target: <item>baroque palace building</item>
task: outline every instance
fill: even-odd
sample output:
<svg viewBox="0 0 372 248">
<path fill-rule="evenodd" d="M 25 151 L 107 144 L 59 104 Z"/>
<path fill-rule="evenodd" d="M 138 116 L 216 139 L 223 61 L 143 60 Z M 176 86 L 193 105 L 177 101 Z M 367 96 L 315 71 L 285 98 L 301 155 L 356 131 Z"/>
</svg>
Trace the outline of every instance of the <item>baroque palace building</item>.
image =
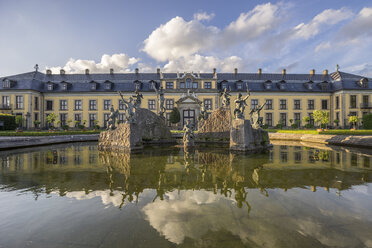
<svg viewBox="0 0 372 248">
<path fill-rule="evenodd" d="M 159 108 L 155 91 L 153 85 L 164 88 L 165 96 L 166 118 L 169 119 L 171 110 L 175 107 L 179 109 L 181 116 L 180 128 L 188 119 L 197 124 L 201 102 L 210 112 L 221 106 L 220 94 L 226 88 L 231 90 L 231 109 L 234 109 L 234 101 L 239 93 L 247 94 L 247 85 L 251 94 L 247 102 L 248 106 L 245 111 L 245 117 L 249 117 L 250 109 L 267 102 L 261 113 L 264 123 L 270 126 L 275 126 L 281 120 L 285 126 L 290 126 L 290 120 L 299 121 L 304 125 L 302 118 L 311 115 L 314 110 L 324 110 L 330 113 L 330 125 L 336 125 L 333 120 L 338 119 L 341 127 L 349 127 L 348 116 L 355 115 L 361 118 L 364 114 L 371 113 L 372 85 L 368 78 L 339 71 L 329 74 L 327 69 L 320 74 L 316 74 L 314 69 L 308 74 L 287 74 L 284 68 L 281 73 L 263 73 L 260 68 L 257 73 L 241 73 L 236 69 L 231 73 L 217 73 L 215 69 L 210 73 L 164 73 L 159 69 L 154 73 L 143 73 L 136 69 L 134 73 L 115 73 L 112 68 L 108 73 L 94 74 L 87 69 L 84 74 L 67 74 L 61 69 L 59 74 L 54 74 L 49 70 L 44 73 L 36 71 L 0 78 L 0 113 L 9 113 L 23 116 L 25 121 L 24 127 L 29 128 L 34 127 L 34 121 L 40 121 L 42 127 L 46 127 L 46 116 L 51 113 L 56 113 L 62 125 L 69 122 L 72 127 L 76 121 L 87 120 L 87 126 L 93 127 L 96 120 L 100 126 L 105 126 L 110 112 L 111 105 L 120 111 L 119 119 L 124 120 L 125 105 L 116 91 L 121 91 L 126 99 L 133 96 L 135 89 L 139 90 L 143 97 L 141 107 L 157 112 Z"/>
</svg>

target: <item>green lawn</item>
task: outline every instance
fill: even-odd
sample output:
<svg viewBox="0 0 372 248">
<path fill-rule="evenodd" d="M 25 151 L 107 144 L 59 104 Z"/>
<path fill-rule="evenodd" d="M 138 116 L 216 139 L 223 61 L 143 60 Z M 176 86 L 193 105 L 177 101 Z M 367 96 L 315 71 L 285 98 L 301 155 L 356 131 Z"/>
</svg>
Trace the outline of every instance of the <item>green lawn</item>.
<svg viewBox="0 0 372 248">
<path fill-rule="evenodd" d="M 68 135 L 87 134 L 97 134 L 101 132 L 100 130 L 89 130 L 85 131 L 50 131 L 52 132 L 44 131 L 25 131 L 21 132 L 11 131 L 0 131 L 0 136 L 47 136 L 64 135 Z"/>
<path fill-rule="evenodd" d="M 316 134 L 339 135 L 372 135 L 372 130 L 358 130 L 340 129 L 335 129 L 319 132 L 316 130 L 297 130 L 299 129 L 293 130 L 289 130 L 271 129 L 267 129 L 268 132 L 281 133 L 285 133 L 304 134 Z"/>
</svg>

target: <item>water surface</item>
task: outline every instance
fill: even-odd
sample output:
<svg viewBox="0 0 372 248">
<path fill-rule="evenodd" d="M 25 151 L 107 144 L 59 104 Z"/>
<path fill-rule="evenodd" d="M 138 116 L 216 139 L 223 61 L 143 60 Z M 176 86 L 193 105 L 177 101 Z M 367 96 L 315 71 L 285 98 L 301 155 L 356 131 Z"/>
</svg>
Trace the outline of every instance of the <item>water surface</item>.
<svg viewBox="0 0 372 248">
<path fill-rule="evenodd" d="M 372 247 L 372 164 L 371 154 L 358 151 L 354 153 L 345 149 L 320 149 L 280 143 L 267 153 L 246 155 L 229 153 L 226 148 L 200 148 L 186 153 L 179 147 L 149 147 L 137 154 L 98 152 L 94 143 L 60 145 L 2 152 L 0 156 L 0 247 Z"/>
</svg>

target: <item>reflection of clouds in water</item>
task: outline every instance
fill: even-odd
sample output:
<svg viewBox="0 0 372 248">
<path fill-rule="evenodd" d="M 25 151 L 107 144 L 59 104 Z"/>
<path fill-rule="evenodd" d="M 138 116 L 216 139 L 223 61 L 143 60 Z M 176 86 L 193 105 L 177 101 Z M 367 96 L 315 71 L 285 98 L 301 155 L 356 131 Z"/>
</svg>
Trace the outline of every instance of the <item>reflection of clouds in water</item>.
<svg viewBox="0 0 372 248">
<path fill-rule="evenodd" d="M 168 240 L 180 245 L 186 237 L 196 240 L 202 239 L 212 231 L 217 233 L 223 229 L 238 237 L 246 244 L 254 244 L 259 247 L 297 247 L 302 243 L 306 243 L 308 247 L 326 246 L 345 247 L 371 247 L 372 240 L 368 232 L 372 227 L 372 223 L 362 219 L 359 211 L 353 209 L 353 203 L 348 200 L 339 198 L 326 192 L 313 192 L 301 190 L 282 192 L 276 190 L 271 192 L 271 197 L 267 198 L 263 196 L 256 190 L 251 190 L 248 195 L 248 199 L 253 208 L 249 216 L 246 209 L 239 209 L 234 203 L 233 198 L 228 198 L 205 191 L 184 191 L 167 193 L 166 200 L 153 202 L 146 205 L 143 210 L 151 226 Z M 365 198 L 366 194 L 355 192 L 355 199 Z M 362 208 L 367 210 L 371 202 L 363 200 Z"/>
</svg>

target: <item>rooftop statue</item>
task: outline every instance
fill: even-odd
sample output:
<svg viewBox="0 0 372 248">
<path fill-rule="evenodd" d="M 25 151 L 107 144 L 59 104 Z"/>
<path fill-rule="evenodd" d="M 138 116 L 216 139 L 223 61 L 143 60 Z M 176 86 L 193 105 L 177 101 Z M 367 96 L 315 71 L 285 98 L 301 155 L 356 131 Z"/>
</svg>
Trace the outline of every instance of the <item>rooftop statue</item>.
<svg viewBox="0 0 372 248">
<path fill-rule="evenodd" d="M 135 95 L 131 96 L 135 99 L 134 104 L 136 108 L 140 108 L 143 97 L 143 95 L 139 93 L 140 92 L 136 89 L 134 93 L 135 93 Z"/>
<path fill-rule="evenodd" d="M 119 111 L 117 110 L 115 111 L 113 106 L 111 106 L 110 111 L 111 112 L 109 116 L 107 126 L 107 130 L 114 130 L 115 128 L 115 126 L 116 120 L 119 114 Z"/>
<path fill-rule="evenodd" d="M 252 122 L 252 127 L 254 128 L 258 128 L 262 126 L 263 119 L 264 118 L 260 117 L 260 112 L 266 104 L 266 102 L 260 106 L 257 106 L 251 110 L 250 114 Z"/>
<path fill-rule="evenodd" d="M 244 114 L 245 106 L 248 106 L 246 102 L 247 99 L 249 98 L 250 94 L 248 87 L 248 84 L 246 84 L 247 88 L 247 96 L 243 98 L 241 93 L 238 94 L 238 98 L 234 101 L 235 103 L 234 115 L 235 119 L 244 119 Z"/>
<path fill-rule="evenodd" d="M 120 94 L 122 100 L 126 105 L 126 117 L 128 122 L 130 123 L 134 123 L 136 122 L 135 117 L 135 111 L 136 107 L 135 105 L 132 97 L 129 98 L 129 101 L 126 101 L 123 96 L 121 92 L 119 91 L 118 90 L 119 96 Z"/>
<path fill-rule="evenodd" d="M 152 84 L 154 89 L 158 97 L 159 111 L 159 113 L 160 117 L 164 118 L 165 109 L 164 104 L 165 99 L 164 94 L 164 90 L 162 86 L 161 85 L 159 90 L 158 91 L 155 84 L 153 82 Z"/>
<path fill-rule="evenodd" d="M 230 106 L 230 98 L 231 94 L 229 93 L 232 91 L 228 90 L 227 89 L 226 87 L 222 93 L 221 91 L 222 101 L 222 105 L 223 107 L 227 107 Z"/>
</svg>

